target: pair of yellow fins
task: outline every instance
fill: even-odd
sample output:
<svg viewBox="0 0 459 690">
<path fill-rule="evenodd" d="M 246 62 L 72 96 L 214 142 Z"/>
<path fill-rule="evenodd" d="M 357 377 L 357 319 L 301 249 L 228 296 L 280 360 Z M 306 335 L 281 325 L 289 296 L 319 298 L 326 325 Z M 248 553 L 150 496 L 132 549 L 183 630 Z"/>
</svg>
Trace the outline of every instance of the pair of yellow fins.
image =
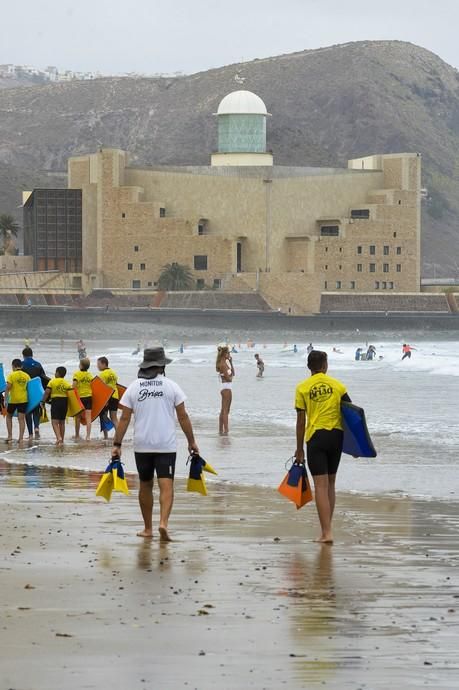
<svg viewBox="0 0 459 690">
<path fill-rule="evenodd" d="M 204 473 L 206 472 L 217 475 L 217 473 L 210 464 L 205 461 L 199 454 L 193 453 L 188 459 L 188 463 L 190 464 L 189 477 L 187 483 L 187 492 L 196 492 L 207 496 L 207 490 Z"/>
<path fill-rule="evenodd" d="M 126 480 L 123 466 L 120 460 L 115 458 L 110 463 L 102 476 L 96 491 L 96 496 L 104 497 L 107 502 L 110 501 L 113 491 L 122 493 L 129 495 L 128 485 Z"/>
</svg>

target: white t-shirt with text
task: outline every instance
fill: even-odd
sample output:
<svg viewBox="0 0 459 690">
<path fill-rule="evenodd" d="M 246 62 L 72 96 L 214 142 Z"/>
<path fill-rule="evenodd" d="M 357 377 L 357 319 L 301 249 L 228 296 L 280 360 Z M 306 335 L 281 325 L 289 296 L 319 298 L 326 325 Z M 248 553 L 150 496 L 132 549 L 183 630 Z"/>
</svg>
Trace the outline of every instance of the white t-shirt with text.
<svg viewBox="0 0 459 690">
<path fill-rule="evenodd" d="M 129 385 L 120 401 L 120 405 L 133 410 L 134 416 L 134 452 L 148 452 L 163 453 L 176 452 L 177 448 L 176 429 L 176 415 L 175 408 L 186 400 L 186 396 L 178 385 L 163 375 L 159 375 L 153 379 L 138 379 Z"/>
</svg>

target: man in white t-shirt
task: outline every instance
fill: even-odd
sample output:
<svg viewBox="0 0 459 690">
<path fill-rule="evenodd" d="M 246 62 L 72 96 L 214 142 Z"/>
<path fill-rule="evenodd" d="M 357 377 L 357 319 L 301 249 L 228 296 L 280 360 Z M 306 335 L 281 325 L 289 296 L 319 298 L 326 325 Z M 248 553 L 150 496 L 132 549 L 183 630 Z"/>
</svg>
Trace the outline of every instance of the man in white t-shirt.
<svg viewBox="0 0 459 690">
<path fill-rule="evenodd" d="M 145 528 L 137 536 L 149 538 L 153 537 L 152 524 L 153 502 L 153 479 L 156 472 L 159 487 L 160 515 L 159 533 L 161 541 L 170 541 L 168 530 L 168 522 L 173 502 L 173 486 L 177 448 L 176 429 L 176 417 L 187 439 L 189 453 L 200 453 L 194 438 L 191 422 L 185 408 L 186 396 L 176 383 L 165 377 L 165 366 L 173 361 L 166 357 L 162 346 L 144 350 L 144 360 L 140 366 L 137 380 L 130 384 L 119 402 L 122 412 L 113 442 L 113 457 L 120 457 L 122 441 L 129 426 L 132 414 L 134 414 L 134 453 L 140 481 L 139 500 Z"/>
</svg>

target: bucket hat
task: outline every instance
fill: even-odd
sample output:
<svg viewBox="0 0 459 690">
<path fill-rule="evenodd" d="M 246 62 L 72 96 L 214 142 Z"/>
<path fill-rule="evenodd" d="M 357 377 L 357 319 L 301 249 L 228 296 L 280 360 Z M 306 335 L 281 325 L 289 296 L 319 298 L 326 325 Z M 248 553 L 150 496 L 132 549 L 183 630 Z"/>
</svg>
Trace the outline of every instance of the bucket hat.
<svg viewBox="0 0 459 690">
<path fill-rule="evenodd" d="M 165 356 L 165 352 L 163 347 L 159 346 L 158 347 L 148 348 L 144 350 L 144 358 L 142 362 L 138 367 L 142 370 L 148 369 L 154 367 L 161 367 L 169 364 L 173 361 Z"/>
</svg>

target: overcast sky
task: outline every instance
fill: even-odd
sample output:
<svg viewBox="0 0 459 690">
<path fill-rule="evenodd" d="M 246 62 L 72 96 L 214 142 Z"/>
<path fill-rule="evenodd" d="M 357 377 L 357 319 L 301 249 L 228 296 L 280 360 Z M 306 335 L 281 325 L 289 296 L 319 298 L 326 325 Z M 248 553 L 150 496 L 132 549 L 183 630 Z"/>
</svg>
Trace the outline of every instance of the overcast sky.
<svg viewBox="0 0 459 690">
<path fill-rule="evenodd" d="M 397 39 L 411 41 L 435 52 L 455 67 L 459 67 L 459 42 L 457 38 L 459 19 L 459 0 L 451 0 L 329 0 L 21 0 L 1 0 L 2 36 L 0 47 L 0 63 L 31 64 L 40 67 L 55 65 L 60 68 L 89 71 L 96 70 L 106 74 L 133 72 L 148 73 L 181 71 L 189 73 L 236 62 L 351 41 L 370 39 Z"/>
</svg>

